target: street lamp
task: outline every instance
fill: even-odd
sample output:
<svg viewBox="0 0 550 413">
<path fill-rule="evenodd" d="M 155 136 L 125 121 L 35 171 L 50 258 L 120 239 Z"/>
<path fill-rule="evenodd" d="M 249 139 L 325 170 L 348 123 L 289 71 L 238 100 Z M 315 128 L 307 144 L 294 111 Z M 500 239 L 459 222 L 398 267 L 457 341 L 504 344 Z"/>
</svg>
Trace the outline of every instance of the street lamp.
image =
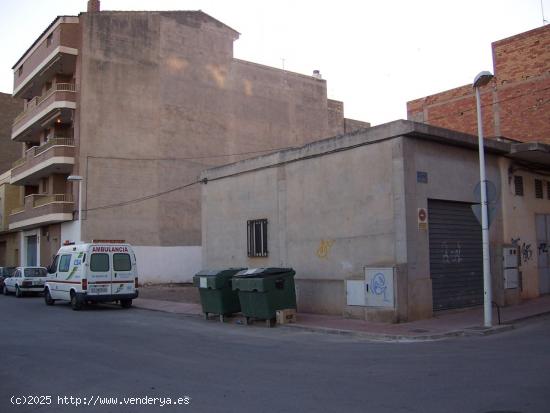
<svg viewBox="0 0 550 413">
<path fill-rule="evenodd" d="M 72 175 L 68 176 L 67 181 L 72 182 L 78 182 L 79 187 L 78 198 L 78 238 L 79 242 L 82 242 L 82 214 L 82 186 L 81 182 L 83 179 L 81 176 L 77 175 Z"/>
<path fill-rule="evenodd" d="M 489 237 L 488 213 L 487 202 L 485 161 L 484 150 L 483 124 L 479 88 L 488 84 L 494 76 L 489 71 L 483 71 L 476 76 L 473 83 L 473 87 L 475 91 L 477 112 L 478 138 L 480 173 L 481 211 L 482 240 L 483 256 L 483 273 L 484 295 L 484 323 L 485 327 L 492 327 L 492 296 L 490 266 Z"/>
</svg>

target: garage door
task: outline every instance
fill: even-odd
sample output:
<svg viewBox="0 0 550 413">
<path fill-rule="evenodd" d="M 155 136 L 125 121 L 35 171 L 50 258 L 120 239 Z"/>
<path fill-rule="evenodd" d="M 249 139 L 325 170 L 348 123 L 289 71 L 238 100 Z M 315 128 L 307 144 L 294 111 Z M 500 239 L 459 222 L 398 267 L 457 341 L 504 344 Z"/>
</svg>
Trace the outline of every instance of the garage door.
<svg viewBox="0 0 550 413">
<path fill-rule="evenodd" d="M 475 217 L 471 209 L 471 204 L 465 203 L 434 200 L 428 200 L 430 268 L 433 296 L 433 307 L 434 311 L 474 306 L 483 304 L 483 264 L 481 226 Z"/>
</svg>

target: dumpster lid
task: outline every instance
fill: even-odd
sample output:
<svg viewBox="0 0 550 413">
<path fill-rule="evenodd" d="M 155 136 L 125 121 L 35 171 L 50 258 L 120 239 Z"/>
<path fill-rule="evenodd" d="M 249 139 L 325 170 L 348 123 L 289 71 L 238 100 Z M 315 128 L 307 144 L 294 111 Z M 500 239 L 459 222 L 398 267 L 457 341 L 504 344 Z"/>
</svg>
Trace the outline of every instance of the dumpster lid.
<svg viewBox="0 0 550 413">
<path fill-rule="evenodd" d="M 266 267 L 257 268 L 245 269 L 237 273 L 234 277 L 243 277 L 241 278 L 250 277 L 259 277 L 275 275 L 280 274 L 290 273 L 295 274 L 295 271 L 291 268 Z"/>
<path fill-rule="evenodd" d="M 235 274 L 242 271 L 247 269 L 244 267 L 236 267 L 234 268 L 230 267 L 232 268 L 210 269 L 204 269 L 200 271 L 195 275 L 198 276 L 213 276 L 211 277 L 231 274 Z"/>
</svg>

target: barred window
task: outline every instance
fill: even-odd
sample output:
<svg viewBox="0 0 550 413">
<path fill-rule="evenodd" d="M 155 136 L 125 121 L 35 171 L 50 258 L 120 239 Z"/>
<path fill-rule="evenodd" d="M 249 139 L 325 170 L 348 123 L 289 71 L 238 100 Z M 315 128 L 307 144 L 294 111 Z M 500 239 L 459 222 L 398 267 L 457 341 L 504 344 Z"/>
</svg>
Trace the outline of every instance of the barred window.
<svg viewBox="0 0 550 413">
<path fill-rule="evenodd" d="M 534 180 L 535 186 L 535 197 L 539 199 L 543 199 L 543 185 L 542 180 L 536 179 Z"/>
<path fill-rule="evenodd" d="M 264 257 L 268 256 L 267 239 L 267 227 L 268 219 L 259 219 L 257 220 L 251 220 L 247 221 L 247 239 L 248 257 Z"/>
<path fill-rule="evenodd" d="M 523 196 L 524 192 L 523 187 L 523 177 L 518 175 L 514 175 L 514 179 L 515 195 L 522 196 Z"/>
</svg>

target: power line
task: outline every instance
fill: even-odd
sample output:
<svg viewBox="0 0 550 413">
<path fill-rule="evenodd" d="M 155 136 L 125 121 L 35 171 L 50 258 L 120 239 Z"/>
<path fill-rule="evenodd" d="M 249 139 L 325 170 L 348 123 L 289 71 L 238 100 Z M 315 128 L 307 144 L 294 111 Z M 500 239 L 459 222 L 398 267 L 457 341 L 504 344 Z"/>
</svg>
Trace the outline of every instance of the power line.
<svg viewBox="0 0 550 413">
<path fill-rule="evenodd" d="M 99 210 L 108 209 L 116 207 L 124 206 L 154 198 L 170 193 L 190 187 L 199 183 L 201 181 L 196 181 L 174 188 L 161 192 L 121 202 L 118 203 L 105 205 L 97 207 L 84 209 L 85 212 Z"/>
<path fill-rule="evenodd" d="M 226 154 L 208 155 L 204 155 L 193 157 L 183 157 L 179 158 L 175 157 L 165 158 L 136 158 L 124 157 L 104 156 L 88 155 L 87 158 L 94 159 L 124 160 L 141 161 L 181 161 L 194 160 L 214 158 L 225 157 L 248 155 L 261 153 L 266 152 L 278 151 L 298 148 L 294 146 L 290 146 L 288 147 L 271 148 L 262 150 L 237 153 Z"/>
</svg>

